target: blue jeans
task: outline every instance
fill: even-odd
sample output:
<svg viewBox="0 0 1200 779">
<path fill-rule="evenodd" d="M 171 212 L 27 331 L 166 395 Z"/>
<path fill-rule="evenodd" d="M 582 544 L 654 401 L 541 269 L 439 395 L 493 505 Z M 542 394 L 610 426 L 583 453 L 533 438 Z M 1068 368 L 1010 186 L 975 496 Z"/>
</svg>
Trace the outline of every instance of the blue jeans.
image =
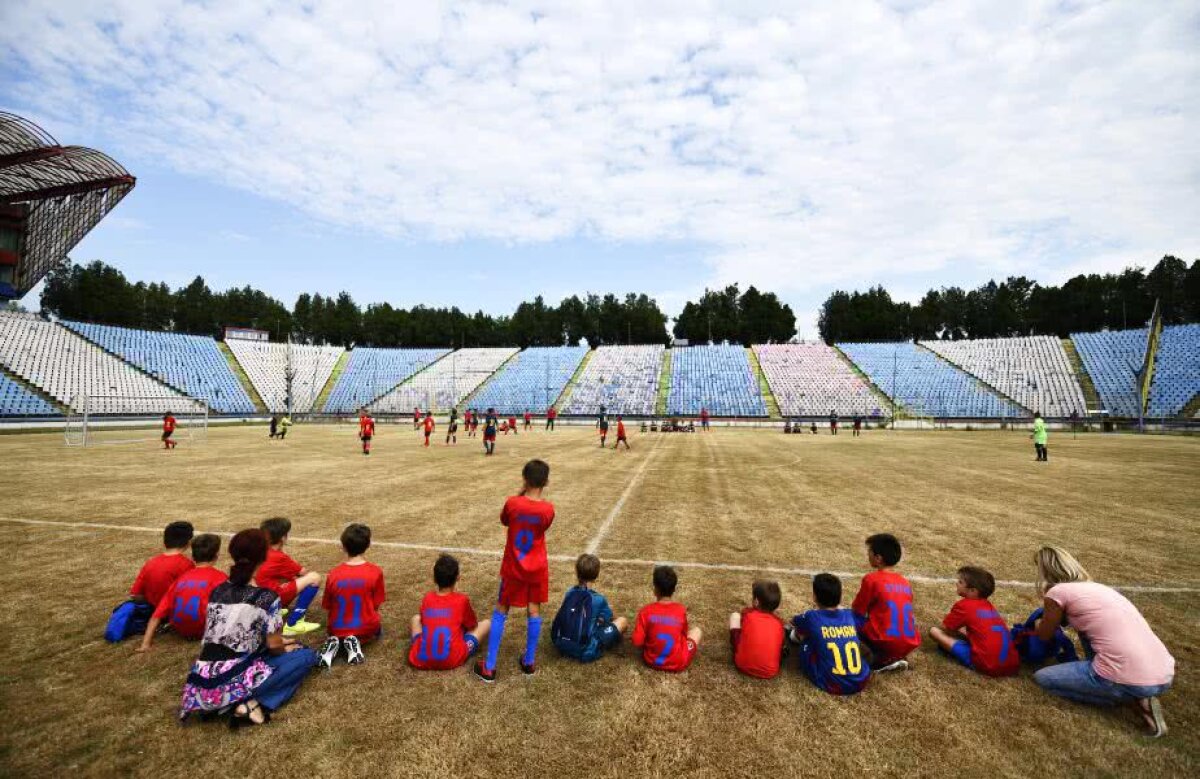
<svg viewBox="0 0 1200 779">
<path fill-rule="evenodd" d="M 1100 706 L 1111 706 L 1160 695 L 1172 687 L 1170 682 L 1161 685 L 1141 686 L 1120 684 L 1105 679 L 1096 674 L 1090 659 L 1045 667 L 1035 672 L 1034 679 L 1047 692 L 1077 702 Z"/>
<path fill-rule="evenodd" d="M 310 648 L 304 648 L 278 655 L 267 656 L 266 662 L 272 669 L 272 674 L 253 691 L 252 697 L 269 710 L 274 711 L 283 706 L 296 692 L 311 669 L 316 666 L 319 660 L 318 654 Z"/>
</svg>

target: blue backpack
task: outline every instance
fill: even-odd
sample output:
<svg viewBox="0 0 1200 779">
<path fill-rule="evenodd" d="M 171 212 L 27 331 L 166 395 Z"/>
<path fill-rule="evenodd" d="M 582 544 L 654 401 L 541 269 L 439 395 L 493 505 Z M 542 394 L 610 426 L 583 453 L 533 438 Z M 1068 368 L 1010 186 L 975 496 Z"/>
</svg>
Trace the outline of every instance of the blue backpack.
<svg viewBox="0 0 1200 779">
<path fill-rule="evenodd" d="M 1012 626 L 1011 632 L 1012 641 L 1023 661 L 1035 665 L 1041 665 L 1052 659 L 1060 663 L 1077 661 L 1078 657 L 1074 644 L 1066 635 L 1061 627 L 1056 628 L 1053 638 L 1049 641 L 1040 640 L 1034 632 L 1035 623 L 1042 617 L 1043 609 L 1039 607 L 1033 611 L 1025 623 Z"/>
<path fill-rule="evenodd" d="M 596 617 L 593 610 L 594 605 L 591 591 L 577 587 L 568 592 L 552 624 L 551 635 L 552 641 L 562 654 L 578 659 L 584 655 L 590 645 Z"/>
<path fill-rule="evenodd" d="M 106 626 L 104 637 L 107 641 L 115 643 L 144 632 L 153 613 L 153 609 L 150 604 L 137 602 L 130 600 L 122 603 L 114 609 Z"/>
</svg>

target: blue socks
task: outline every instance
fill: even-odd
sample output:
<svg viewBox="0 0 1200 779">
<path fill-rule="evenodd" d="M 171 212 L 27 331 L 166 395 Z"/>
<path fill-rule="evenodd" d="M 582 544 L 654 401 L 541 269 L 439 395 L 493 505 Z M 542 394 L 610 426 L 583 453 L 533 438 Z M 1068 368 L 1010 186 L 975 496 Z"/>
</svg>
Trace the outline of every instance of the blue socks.
<svg viewBox="0 0 1200 779">
<path fill-rule="evenodd" d="M 293 626 L 305 616 L 307 609 L 318 593 L 319 589 L 318 585 L 309 585 L 302 590 L 298 595 L 288 616 L 286 622 L 287 626 Z"/>
<path fill-rule="evenodd" d="M 497 610 L 493 612 L 491 628 L 488 638 L 487 652 L 484 666 L 487 671 L 495 671 L 499 649 L 501 644 L 507 618 L 507 614 Z"/>
<path fill-rule="evenodd" d="M 524 664 L 528 666 L 534 664 L 536 656 L 536 652 L 542 626 L 542 618 L 539 616 L 532 616 L 528 618 L 527 627 L 527 639 L 525 651 L 523 658 Z"/>
</svg>

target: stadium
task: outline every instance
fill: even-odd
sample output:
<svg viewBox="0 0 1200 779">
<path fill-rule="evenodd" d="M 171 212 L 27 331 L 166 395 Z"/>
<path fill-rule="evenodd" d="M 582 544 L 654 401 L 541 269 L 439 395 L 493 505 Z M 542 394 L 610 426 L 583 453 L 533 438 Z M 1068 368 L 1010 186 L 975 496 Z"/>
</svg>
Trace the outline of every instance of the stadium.
<svg viewBox="0 0 1200 779">
<path fill-rule="evenodd" d="M 470 273 L 446 266 L 453 283 L 435 295 L 403 261 L 399 286 L 347 259 L 320 265 L 321 291 L 286 303 L 241 254 L 231 270 L 197 264 L 127 282 L 120 255 L 84 264 L 79 258 L 101 239 L 128 243 L 126 210 L 173 194 L 125 159 L 140 140 L 67 119 L 23 86 L 0 96 L 0 123 L 0 300 L 0 447 L 7 487 L 1 516 L 5 705 L 12 721 L 0 739 L 0 772 L 7 776 L 227 775 L 286 771 L 318 776 L 607 776 L 922 775 L 1194 775 L 1200 756 L 1196 615 L 1200 475 L 1200 261 L 1157 256 L 1190 236 L 1129 260 L 1039 284 L 1015 272 L 965 291 L 949 265 L 916 280 L 930 292 L 892 299 L 876 277 L 824 283 L 810 338 L 787 290 L 763 292 L 751 258 L 728 278 L 662 307 L 650 282 L 621 297 L 578 286 L 566 262 L 518 259 L 541 278 L 527 292 L 471 314 Z M 7 41 L 4 55 L 32 85 L 55 70 Z M 367 274 L 385 301 L 360 307 L 339 287 Z M 367 176 L 350 201 L 368 212 L 378 196 Z M 463 195 L 461 217 L 486 221 Z M 213 293 L 200 273 L 232 285 Z"/>
</svg>

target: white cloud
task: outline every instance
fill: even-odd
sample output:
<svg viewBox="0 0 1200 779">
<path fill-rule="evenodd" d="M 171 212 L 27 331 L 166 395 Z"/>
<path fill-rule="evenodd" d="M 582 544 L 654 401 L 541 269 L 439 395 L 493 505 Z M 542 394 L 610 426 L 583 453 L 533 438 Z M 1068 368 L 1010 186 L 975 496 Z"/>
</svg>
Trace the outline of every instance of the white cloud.
<svg viewBox="0 0 1200 779">
<path fill-rule="evenodd" d="M 706 248 L 713 284 L 751 283 L 799 296 L 817 285 L 860 286 L 909 273 L 1024 273 L 1048 279 L 1064 270 L 1149 261 L 1164 252 L 1200 254 L 1200 56 L 1200 15 L 1194 2 L 1128 2 L 654 3 L 359 3 L 351 10 L 331 2 L 199 4 L 146 0 L 100 3 L 9 0 L 0 11 L 5 69 L 29 77 L 6 86 L 14 99 L 41 115 L 106 132 L 122 148 L 159 156 L 174 167 L 278 199 L 328 221 L 426 242 L 482 238 L 520 244 L 584 236 L 609 241 L 685 240 Z"/>
</svg>

